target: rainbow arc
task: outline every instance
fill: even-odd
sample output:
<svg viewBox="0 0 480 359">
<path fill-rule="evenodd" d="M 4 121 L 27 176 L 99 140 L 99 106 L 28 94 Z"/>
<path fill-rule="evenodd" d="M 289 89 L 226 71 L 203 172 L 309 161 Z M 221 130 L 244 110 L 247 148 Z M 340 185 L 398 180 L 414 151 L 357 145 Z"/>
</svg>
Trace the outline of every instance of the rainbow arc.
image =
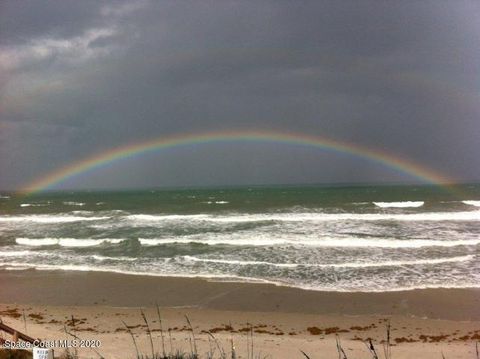
<svg viewBox="0 0 480 359">
<path fill-rule="evenodd" d="M 159 150 L 184 146 L 217 143 L 252 142 L 275 143 L 306 146 L 337 153 L 346 154 L 374 162 L 409 176 L 424 183 L 446 187 L 454 181 L 447 177 L 414 162 L 386 152 L 323 137 L 300 134 L 286 133 L 274 131 L 218 131 L 196 134 L 186 134 L 157 138 L 143 142 L 130 144 L 111 149 L 73 163 L 50 173 L 28 184 L 22 188 L 21 192 L 25 194 L 32 194 L 53 188 L 62 182 L 84 173 L 98 169 L 112 162 Z"/>
</svg>

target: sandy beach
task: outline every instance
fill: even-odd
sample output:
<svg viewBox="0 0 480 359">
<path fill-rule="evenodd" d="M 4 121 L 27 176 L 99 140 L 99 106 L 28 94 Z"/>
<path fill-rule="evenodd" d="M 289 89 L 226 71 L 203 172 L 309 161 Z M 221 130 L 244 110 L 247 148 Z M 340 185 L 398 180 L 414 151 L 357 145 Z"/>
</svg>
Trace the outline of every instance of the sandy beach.
<svg viewBox="0 0 480 359">
<path fill-rule="evenodd" d="M 480 0 L 364 1 L 184 1 L 116 0 L 88 1 L 0 1 L 0 359 L 480 359 Z"/>
<path fill-rule="evenodd" d="M 206 354 L 214 344 L 207 333 L 211 332 L 228 354 L 233 341 L 238 358 L 247 358 L 247 350 L 252 347 L 251 335 L 253 331 L 253 351 L 261 357 L 278 358 L 302 358 L 301 349 L 312 358 L 336 357 L 336 338 L 339 338 L 347 354 L 357 358 L 370 358 L 364 341 L 371 338 L 383 354 L 382 343 L 385 339 L 387 322 L 391 323 L 392 357 L 397 358 L 441 358 L 442 353 L 448 358 L 475 358 L 475 341 L 480 340 L 480 291 L 475 289 L 431 289 L 377 293 L 351 293 L 311 291 L 261 284 L 211 282 L 206 280 L 168 277 L 140 276 L 106 273 L 55 271 L 5 271 L 0 273 L 0 315 L 4 323 L 35 337 L 47 340 L 66 339 L 65 328 L 83 339 L 97 339 L 101 341 L 100 353 L 107 358 L 134 358 L 136 354 L 132 340 L 123 323 L 127 324 L 134 334 L 141 352 L 149 355 L 151 348 L 146 326 L 141 316 L 142 309 L 145 313 L 152 331 L 154 350 L 163 351 L 155 302 L 159 304 L 165 338 L 165 351 L 176 350 L 191 352 L 191 333 L 185 317 L 189 318 L 193 327 L 199 354 Z M 91 349 L 79 349 L 80 358 L 93 358 L 98 357 Z"/>
</svg>

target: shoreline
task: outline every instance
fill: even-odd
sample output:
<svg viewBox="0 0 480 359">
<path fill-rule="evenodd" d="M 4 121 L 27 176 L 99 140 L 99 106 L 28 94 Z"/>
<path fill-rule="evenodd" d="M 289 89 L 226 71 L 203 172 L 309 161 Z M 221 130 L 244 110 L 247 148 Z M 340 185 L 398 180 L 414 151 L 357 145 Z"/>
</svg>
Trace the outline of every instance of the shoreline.
<svg viewBox="0 0 480 359">
<path fill-rule="evenodd" d="M 272 284 L 212 281 L 201 278 L 147 276 L 99 272 L 20 270 L 22 271 L 0 271 L 0 303 L 34 304 L 39 305 L 70 306 L 101 305 L 117 307 L 148 307 L 157 304 L 162 307 L 186 307 L 221 310 L 318 314 L 365 315 L 403 315 L 434 319 L 459 320 L 480 320 L 480 288 L 449 288 L 415 289 L 403 291 L 373 292 L 341 292 L 308 290 Z"/>
<path fill-rule="evenodd" d="M 208 282 L 221 283 L 230 283 L 249 284 L 270 285 L 285 288 L 289 288 L 297 290 L 328 293 L 385 293 L 404 292 L 420 290 L 476 290 L 480 291 L 480 286 L 446 286 L 402 287 L 397 289 L 379 290 L 340 290 L 318 289 L 307 287 L 297 286 L 279 282 L 272 281 L 265 279 L 247 277 L 223 275 L 183 275 L 171 274 L 173 275 L 142 272 L 133 272 L 117 270 L 96 268 L 94 269 L 85 269 L 84 267 L 60 266 L 54 267 L 49 265 L 9 264 L 4 265 L 16 269 L 0 269 L 0 272 L 44 272 L 91 273 L 102 273 L 116 275 L 147 277 L 177 279 L 196 280 L 200 280 Z"/>
</svg>

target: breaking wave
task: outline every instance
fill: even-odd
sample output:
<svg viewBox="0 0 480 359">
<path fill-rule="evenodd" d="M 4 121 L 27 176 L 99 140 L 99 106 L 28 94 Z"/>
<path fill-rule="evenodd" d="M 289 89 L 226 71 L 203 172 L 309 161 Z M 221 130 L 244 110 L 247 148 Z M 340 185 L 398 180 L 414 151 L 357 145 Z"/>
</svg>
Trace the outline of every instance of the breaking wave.
<svg viewBox="0 0 480 359">
<path fill-rule="evenodd" d="M 126 219 L 136 221 L 158 221 L 181 220 L 191 219 L 195 220 L 199 219 L 202 220 L 208 220 L 209 216 L 205 214 L 187 215 L 155 215 L 139 214 L 135 214 L 137 215 L 132 215 L 126 216 Z"/>
<path fill-rule="evenodd" d="M 102 239 L 86 239 L 64 238 L 38 238 L 34 239 L 28 238 L 16 238 L 16 243 L 21 245 L 30 246 L 49 246 L 58 245 L 64 247 L 89 247 L 96 246 L 107 243 L 114 244 L 118 244 L 126 239 L 112 239 L 108 238 Z"/>
<path fill-rule="evenodd" d="M 264 265 L 283 268 L 312 267 L 321 268 L 358 268 L 379 267 L 415 265 L 430 265 L 446 263 L 464 262 L 469 261 L 476 257 L 473 255 L 469 255 L 446 258 L 400 261 L 371 262 L 363 263 L 362 262 L 354 263 L 324 264 L 300 263 L 302 264 L 292 263 L 275 263 L 263 261 L 253 261 L 231 260 L 203 258 L 186 255 L 182 258 L 187 261 L 198 262 L 214 263 L 245 266 L 252 265 Z"/>
<path fill-rule="evenodd" d="M 373 202 L 377 207 L 384 208 L 416 208 L 420 207 L 424 205 L 424 201 L 404 201 L 400 202 Z"/>
<path fill-rule="evenodd" d="M 211 278 L 216 281 L 264 282 L 316 290 L 347 291 L 383 291 L 435 287 L 479 287 L 480 279 L 480 202 L 478 185 L 470 194 L 466 192 L 459 198 L 438 194 L 429 188 L 367 188 L 330 189 L 326 188 L 256 188 L 253 192 L 234 189 L 223 192 L 218 190 L 158 191 L 87 193 L 46 193 L 31 197 L 11 196 L 15 200 L 0 199 L 0 269 L 77 270 L 159 276 Z M 410 191 L 417 191 L 414 198 Z"/>
<path fill-rule="evenodd" d="M 466 201 L 461 201 L 465 204 L 477 207 L 480 207 L 480 201 L 478 200 L 464 200 Z"/>
<path fill-rule="evenodd" d="M 24 251 L 0 251 L 0 257 L 14 257 L 27 256 L 32 254 L 35 253 L 35 252 L 23 250 Z"/>
<path fill-rule="evenodd" d="M 51 203 L 23 203 L 19 205 L 21 206 L 19 207 L 44 207 L 49 205 Z"/>
<path fill-rule="evenodd" d="M 414 240 L 376 239 L 355 238 L 347 239 L 337 239 L 333 238 L 317 239 L 301 239 L 297 240 L 270 238 L 249 238 L 221 239 L 172 238 L 156 239 L 139 238 L 139 242 L 143 245 L 148 246 L 153 246 L 171 244 L 200 244 L 213 246 L 216 245 L 242 246 L 295 246 L 318 247 L 337 247 L 344 248 L 348 247 L 357 248 L 373 247 L 384 248 L 411 248 L 434 247 L 476 246 L 480 243 L 480 239 L 470 240 L 454 240 L 450 241 L 434 240 L 424 240 L 420 239 Z"/>
<path fill-rule="evenodd" d="M 228 223 L 255 222 L 267 221 L 286 222 L 302 222 L 315 221 L 319 222 L 328 221 L 480 221 L 480 210 L 476 211 L 446 212 L 404 213 L 406 214 L 386 213 L 321 213 L 311 212 L 303 213 L 257 214 L 206 215 L 208 214 L 182 215 L 148 215 L 144 214 L 130 215 L 126 217 L 129 221 L 148 221 L 152 222 L 159 221 L 189 220 L 198 221 Z"/>
<path fill-rule="evenodd" d="M 111 217 L 85 217 L 81 216 L 49 215 L 27 215 L 23 216 L 0 216 L 0 222 L 24 222 L 47 223 L 63 223 L 85 221 L 95 221 L 107 219 Z"/>
<path fill-rule="evenodd" d="M 64 205 L 73 206 L 84 206 L 87 204 L 83 202 L 66 201 L 63 202 Z"/>
</svg>

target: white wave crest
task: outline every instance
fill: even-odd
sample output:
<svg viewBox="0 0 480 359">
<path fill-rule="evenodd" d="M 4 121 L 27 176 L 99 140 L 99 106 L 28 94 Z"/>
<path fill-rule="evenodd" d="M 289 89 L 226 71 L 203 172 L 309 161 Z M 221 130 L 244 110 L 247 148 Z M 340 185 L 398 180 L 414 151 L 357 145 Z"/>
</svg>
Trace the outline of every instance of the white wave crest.
<svg viewBox="0 0 480 359">
<path fill-rule="evenodd" d="M 214 246 L 215 245 L 244 246 L 295 246 L 318 247 L 331 247 L 344 248 L 348 247 L 357 248 L 373 247 L 382 248 L 407 248 L 440 247 L 473 246 L 480 244 L 480 239 L 474 240 L 455 240 L 451 241 L 433 240 L 423 240 L 419 239 L 415 240 L 377 239 L 354 238 L 348 239 L 329 238 L 311 239 L 302 239 L 298 240 L 271 238 L 248 238 L 220 239 L 176 238 L 154 239 L 139 238 L 139 242 L 143 245 L 148 246 L 152 246 L 168 244 L 201 244 Z"/>
<path fill-rule="evenodd" d="M 464 200 L 466 201 L 461 201 L 465 204 L 477 207 L 480 207 L 480 201 L 478 200 Z"/>
<path fill-rule="evenodd" d="M 34 252 L 23 250 L 25 251 L 0 251 L 0 257 L 19 257 L 31 255 Z"/>
<path fill-rule="evenodd" d="M 375 213 L 367 214 L 343 213 L 308 213 L 272 215 L 246 215 L 236 216 L 214 217 L 208 218 L 209 221 L 220 222 L 243 222 L 266 221 L 279 221 L 292 222 L 315 221 L 321 222 L 324 221 L 480 221 L 480 211 L 465 211 L 463 212 L 430 212 L 424 213 L 402 214 Z"/>
<path fill-rule="evenodd" d="M 72 211 L 69 213 L 76 215 L 89 215 L 94 213 L 93 211 L 79 210 L 74 210 L 76 211 Z"/>
<path fill-rule="evenodd" d="M 208 202 L 203 202 L 201 203 L 212 204 L 227 204 L 231 202 L 227 201 L 206 201 Z"/>
<path fill-rule="evenodd" d="M 224 240 L 220 239 L 195 239 L 175 238 L 157 239 L 153 239 L 139 238 L 139 242 L 143 245 L 148 246 L 153 246 L 167 244 L 195 244 L 218 245 L 223 245 L 246 246 L 270 246 L 277 245 L 282 243 L 275 239 L 257 239 L 259 240 L 245 239 Z M 287 242 L 283 242 L 284 244 Z"/>
<path fill-rule="evenodd" d="M 204 258 L 200 258 L 193 256 L 186 255 L 181 257 L 182 261 L 183 260 L 195 262 L 218 263 L 223 264 L 228 264 L 245 266 L 250 265 L 265 265 L 278 267 L 291 268 L 295 268 L 299 266 L 299 264 L 289 263 L 275 263 L 263 261 L 250 261 L 232 260 L 214 259 Z M 309 266 L 308 264 L 304 266 Z"/>
<path fill-rule="evenodd" d="M 27 215 L 25 216 L 4 216 L 0 217 L 0 222 L 24 222 L 47 223 L 63 223 L 85 221 L 94 221 L 108 219 L 111 217 L 89 217 L 73 216 L 51 215 Z"/>
<path fill-rule="evenodd" d="M 7 195 L 0 195 L 0 199 L 10 199 L 11 197 Z"/>
<path fill-rule="evenodd" d="M 300 213 L 262 214 L 242 214 L 220 215 L 195 214 L 193 215 L 149 215 L 145 214 L 131 215 L 124 217 L 131 221 L 148 221 L 152 222 L 159 221 L 184 221 L 188 220 L 221 223 L 241 223 L 271 221 L 280 222 L 316 222 L 339 221 L 441 221 L 480 221 L 480 210 L 475 211 L 449 212 L 404 213 L 406 214 L 392 213 L 319 213 L 314 212 Z"/>
<path fill-rule="evenodd" d="M 147 221 L 160 221 L 177 220 L 198 219 L 202 220 L 204 219 L 208 219 L 209 216 L 205 214 L 185 215 L 155 215 L 140 214 L 136 215 L 129 215 L 125 217 L 130 220 Z"/>
<path fill-rule="evenodd" d="M 73 206 L 85 206 L 86 204 L 87 203 L 80 202 L 68 201 L 64 201 L 63 203 L 64 205 Z"/>
<path fill-rule="evenodd" d="M 103 262 L 104 261 L 126 261 L 131 262 L 137 260 L 137 258 L 127 257 L 122 256 L 120 257 L 112 257 L 97 255 L 91 255 L 91 258 L 95 259 L 95 260 Z"/>
<path fill-rule="evenodd" d="M 22 203 L 21 205 L 20 203 L 20 207 L 42 207 L 47 206 L 50 204 L 48 203 Z"/>
<path fill-rule="evenodd" d="M 96 255 L 97 254 L 83 256 L 79 255 L 71 256 L 73 255 L 65 255 L 54 251 L 48 252 L 44 251 L 16 250 L 11 250 L 7 251 L 0 251 L 0 258 L 21 257 L 55 257 L 57 261 L 69 261 L 76 260 L 84 258 L 93 259 L 97 261 L 103 262 L 108 261 L 121 261 L 132 262 L 138 259 L 134 257 L 127 257 L 123 256 L 115 257 Z M 53 243 L 53 241 L 44 241 L 44 243 Z"/>
<path fill-rule="evenodd" d="M 108 238 L 104 239 L 86 239 L 64 238 L 38 238 L 34 239 L 30 238 L 16 238 L 16 243 L 21 245 L 30 246 L 47 246 L 58 245 L 64 247 L 86 247 L 97 246 L 105 243 L 118 244 L 126 239 L 112 239 Z"/>
<path fill-rule="evenodd" d="M 323 268 L 357 268 L 380 267 L 398 266 L 417 265 L 430 265 L 446 263 L 464 262 L 472 260 L 475 256 L 473 255 L 469 255 L 445 258 L 429 259 L 406 261 L 394 261 L 358 263 L 321 264 L 301 263 L 302 264 L 290 263 L 275 263 L 263 261 L 252 261 L 230 260 L 218 259 L 200 258 L 186 255 L 181 258 L 188 261 L 197 262 L 217 263 L 221 264 L 245 266 L 252 265 L 264 265 L 285 268 L 310 267 Z"/>
<path fill-rule="evenodd" d="M 58 244 L 59 240 L 55 238 L 32 239 L 27 238 L 16 238 L 16 243 L 21 245 L 34 246 L 43 246 L 54 245 Z"/>
<path fill-rule="evenodd" d="M 424 201 L 404 201 L 400 202 L 373 202 L 377 207 L 384 208 L 415 208 L 420 207 L 424 205 Z"/>
</svg>

